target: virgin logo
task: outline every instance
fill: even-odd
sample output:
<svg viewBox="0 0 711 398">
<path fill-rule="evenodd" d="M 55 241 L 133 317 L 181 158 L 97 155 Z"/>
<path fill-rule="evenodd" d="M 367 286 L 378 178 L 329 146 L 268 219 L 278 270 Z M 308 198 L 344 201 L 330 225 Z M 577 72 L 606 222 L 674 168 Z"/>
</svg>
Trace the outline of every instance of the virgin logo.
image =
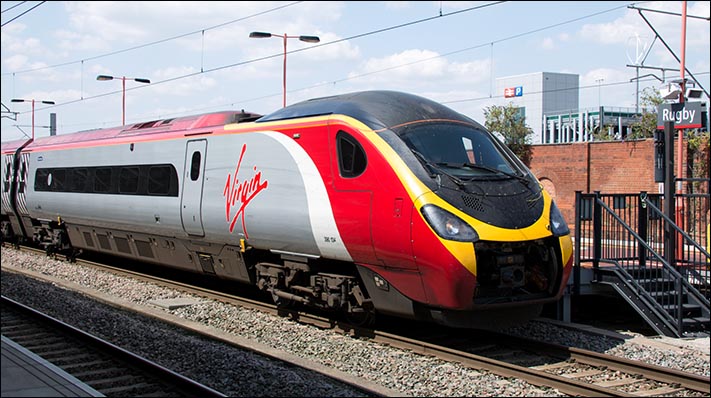
<svg viewBox="0 0 711 398">
<path fill-rule="evenodd" d="M 251 178 L 240 181 L 238 176 L 243 158 L 246 151 L 246 143 L 242 147 L 237 166 L 233 174 L 228 174 L 225 186 L 223 192 L 225 199 L 226 220 L 230 223 L 228 228 L 231 234 L 238 219 L 242 218 L 242 228 L 247 239 L 248 235 L 245 225 L 245 220 L 244 215 L 246 206 L 263 190 L 267 188 L 268 184 L 267 180 L 261 182 L 261 171 L 257 171 L 256 165 L 253 168 L 254 174 Z"/>
</svg>

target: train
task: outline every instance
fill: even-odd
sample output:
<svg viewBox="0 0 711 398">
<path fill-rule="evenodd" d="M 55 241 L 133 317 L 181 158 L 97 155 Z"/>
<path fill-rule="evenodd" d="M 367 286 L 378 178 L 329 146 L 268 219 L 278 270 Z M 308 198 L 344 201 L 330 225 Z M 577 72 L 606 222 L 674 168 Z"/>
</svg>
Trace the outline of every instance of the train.
<svg viewBox="0 0 711 398">
<path fill-rule="evenodd" d="M 371 323 L 378 315 L 464 328 L 491 328 L 526 321 L 540 315 L 544 305 L 560 300 L 572 270 L 571 232 L 555 202 L 526 165 L 497 137 L 476 121 L 432 99 L 398 91 L 370 90 L 305 100 L 264 115 L 240 110 L 222 111 L 2 143 L 2 209 L 0 223 L 3 242 L 31 242 L 73 260 L 79 253 L 96 252 L 216 277 L 256 287 L 279 306 L 296 305 L 339 313 L 354 321 Z"/>
</svg>

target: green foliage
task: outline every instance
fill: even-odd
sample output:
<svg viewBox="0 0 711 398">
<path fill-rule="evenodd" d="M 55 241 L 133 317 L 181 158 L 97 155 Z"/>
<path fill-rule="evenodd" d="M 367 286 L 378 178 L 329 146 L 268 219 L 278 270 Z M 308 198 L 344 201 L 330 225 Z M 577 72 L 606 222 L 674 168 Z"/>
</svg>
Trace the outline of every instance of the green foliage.
<svg viewBox="0 0 711 398">
<path fill-rule="evenodd" d="M 609 131 L 613 130 L 615 126 L 611 124 L 607 124 L 602 128 L 602 132 L 599 127 L 600 126 L 596 126 L 593 131 L 593 141 L 611 141 L 615 139 L 614 135 L 609 133 Z"/>
<path fill-rule="evenodd" d="M 687 132 L 688 148 L 688 156 L 691 160 L 692 158 L 693 168 L 691 171 L 691 178 L 709 178 L 709 157 L 711 154 L 711 136 L 709 131 L 700 131 L 696 129 Z"/>
<path fill-rule="evenodd" d="M 641 92 L 640 104 L 643 110 L 640 119 L 631 125 L 632 132 L 628 135 L 627 139 L 636 139 L 649 138 L 653 137 L 657 127 L 657 107 L 664 102 L 659 91 L 653 87 L 647 87 Z"/>
<path fill-rule="evenodd" d="M 510 103 L 508 106 L 499 106 L 493 105 L 485 108 L 484 112 L 485 118 L 485 127 L 493 133 L 498 133 L 503 139 L 503 143 L 517 155 L 526 165 L 530 164 L 532 153 L 532 149 L 530 143 L 530 137 L 533 133 L 532 129 L 525 124 L 525 119 L 521 114 L 519 108 Z"/>
</svg>

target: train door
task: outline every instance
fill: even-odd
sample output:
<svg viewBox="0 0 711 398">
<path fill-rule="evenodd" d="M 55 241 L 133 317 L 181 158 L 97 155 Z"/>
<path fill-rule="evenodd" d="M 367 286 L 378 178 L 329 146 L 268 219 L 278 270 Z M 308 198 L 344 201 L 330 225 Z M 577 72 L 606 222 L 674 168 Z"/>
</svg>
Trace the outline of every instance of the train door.
<svg viewBox="0 0 711 398">
<path fill-rule="evenodd" d="M 10 189 L 12 184 L 13 174 L 13 162 L 14 158 L 13 155 L 5 155 L 2 164 L 2 197 L 2 214 L 9 214 L 13 212 L 10 202 L 11 193 Z"/>
<path fill-rule="evenodd" d="M 187 142 L 184 170 L 181 203 L 181 217 L 184 230 L 190 235 L 200 236 L 204 236 L 201 210 L 203 190 L 203 186 L 207 140 L 192 140 Z"/>
<path fill-rule="evenodd" d="M 361 262 L 374 264 L 378 262 L 374 250 L 371 232 L 371 215 L 373 180 L 373 175 L 368 170 L 366 151 L 356 137 L 357 133 L 346 126 L 334 124 L 329 126 L 329 144 L 333 174 L 333 181 L 332 202 L 337 204 L 333 209 L 341 236 L 347 244 L 352 257 Z"/>
<path fill-rule="evenodd" d="M 21 152 L 24 147 L 32 141 L 29 141 L 15 151 L 14 155 L 5 155 L 4 164 L 2 199 L 3 213 L 7 213 L 10 224 L 15 234 L 20 234 L 26 238 L 30 238 L 32 231 L 32 223 L 30 219 L 26 204 L 26 194 L 28 179 L 30 154 L 27 152 Z"/>
</svg>

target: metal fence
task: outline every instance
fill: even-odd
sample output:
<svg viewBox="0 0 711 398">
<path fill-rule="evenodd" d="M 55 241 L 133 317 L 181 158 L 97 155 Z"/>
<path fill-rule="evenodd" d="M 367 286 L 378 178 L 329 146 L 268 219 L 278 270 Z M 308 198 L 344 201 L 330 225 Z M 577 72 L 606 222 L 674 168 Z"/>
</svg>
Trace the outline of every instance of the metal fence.
<svg viewBox="0 0 711 398">
<path fill-rule="evenodd" d="M 662 256 L 671 266 L 692 268 L 700 271 L 709 269 L 710 233 L 709 229 L 711 201 L 708 187 L 710 179 L 692 179 L 706 185 L 706 190 L 698 193 L 677 194 L 675 199 L 673 219 L 662 210 L 667 207 L 663 195 L 644 192 L 632 194 L 604 194 L 597 192 L 590 194 L 576 193 L 576 226 L 581 230 L 576 232 L 576 240 L 581 243 L 579 260 L 593 262 L 602 258 L 614 259 L 624 263 L 633 262 L 644 265 L 647 257 L 644 250 L 640 250 L 639 240 L 631 236 L 625 225 L 633 229 L 634 233 L 653 250 Z M 601 213 L 599 218 L 593 218 L 595 199 L 599 201 L 610 209 L 611 213 Z"/>
<path fill-rule="evenodd" d="M 711 275 L 711 250 L 709 242 L 709 209 L 710 195 L 707 187 L 705 193 L 677 194 L 672 203 L 666 203 L 663 195 L 644 192 L 633 194 L 604 194 L 597 192 L 590 194 L 576 193 L 575 257 L 574 290 L 577 295 L 580 291 L 580 267 L 582 263 L 591 263 L 595 273 L 600 272 L 602 265 L 607 270 L 612 268 L 627 290 L 635 295 L 634 300 L 645 303 L 654 316 L 680 336 L 687 324 L 694 317 L 684 312 L 690 296 L 693 302 L 698 303 L 708 312 Z"/>
</svg>

